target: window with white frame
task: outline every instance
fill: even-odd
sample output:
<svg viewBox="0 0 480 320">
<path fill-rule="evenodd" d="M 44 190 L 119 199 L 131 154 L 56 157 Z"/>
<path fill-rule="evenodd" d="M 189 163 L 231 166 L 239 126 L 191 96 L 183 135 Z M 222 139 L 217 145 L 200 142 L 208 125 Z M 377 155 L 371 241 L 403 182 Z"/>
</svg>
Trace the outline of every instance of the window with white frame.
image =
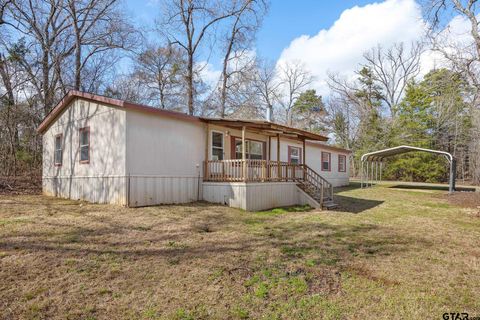
<svg viewBox="0 0 480 320">
<path fill-rule="evenodd" d="M 338 155 L 338 171 L 341 172 L 346 172 L 346 156 L 344 155 Z"/>
<path fill-rule="evenodd" d="M 86 128 L 81 128 L 79 131 L 79 138 L 80 158 L 80 163 L 89 163 L 90 159 L 90 131 L 89 127 L 84 127 Z"/>
<path fill-rule="evenodd" d="M 264 143 L 260 141 L 248 140 L 245 141 L 246 145 L 246 159 L 256 160 L 260 160 L 264 159 Z M 239 138 L 235 138 L 235 158 L 238 159 L 242 159 L 242 140 Z"/>
<path fill-rule="evenodd" d="M 212 146 L 211 150 L 212 160 L 223 160 L 224 156 L 224 136 L 222 132 L 211 131 L 211 142 L 212 140 L 211 146 Z"/>
<path fill-rule="evenodd" d="M 323 152 L 321 153 L 322 163 L 322 171 L 331 171 L 331 154 L 328 152 Z"/>
<path fill-rule="evenodd" d="M 297 147 L 289 146 L 288 149 L 288 158 L 290 163 L 295 164 L 300 164 L 301 162 L 301 148 Z"/>
<path fill-rule="evenodd" d="M 63 145 L 62 140 L 63 135 L 61 134 L 55 136 L 54 147 L 54 164 L 57 166 L 61 166 L 62 164 Z"/>
</svg>

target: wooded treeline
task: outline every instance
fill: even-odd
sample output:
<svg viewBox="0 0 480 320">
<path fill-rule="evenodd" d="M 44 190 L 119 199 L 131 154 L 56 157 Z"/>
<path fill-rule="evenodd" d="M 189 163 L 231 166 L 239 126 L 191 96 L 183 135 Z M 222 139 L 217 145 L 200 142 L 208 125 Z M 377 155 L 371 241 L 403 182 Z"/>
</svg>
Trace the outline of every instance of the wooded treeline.
<svg viewBox="0 0 480 320">
<path fill-rule="evenodd" d="M 359 156 L 364 152 L 404 144 L 440 149 L 452 152 L 458 160 L 458 178 L 480 182 L 480 143 L 477 138 L 480 126 L 478 61 L 480 56 L 480 39 L 476 17 L 476 1 L 439 0 L 424 2 L 425 16 L 431 27 L 423 42 L 400 43 L 388 48 L 376 47 L 367 52 L 354 77 L 336 74 L 334 65 L 328 81 L 329 94 L 322 98 L 314 89 L 318 79 L 300 61 L 272 62 L 255 54 L 256 35 L 269 8 L 268 0 L 166 0 L 159 11 L 154 30 L 148 30 L 136 23 L 119 0 L 0 0 L 0 175 L 7 176 L 34 174 L 38 176 L 41 168 L 41 139 L 34 130 L 45 116 L 71 88 L 191 114 L 208 116 L 264 119 L 268 109 L 274 121 L 328 134 L 337 145 L 353 150 L 352 173 L 357 174 Z M 439 159 L 426 155 L 412 155 L 392 160 L 386 175 L 392 178 L 404 178 L 425 181 L 439 181 L 446 178 L 445 166 Z M 453 12 L 466 18 L 471 24 L 471 43 L 446 42 L 442 16 Z M 426 52 L 440 52 L 446 63 L 424 75 L 421 69 L 421 57 Z M 220 72 L 212 74 L 208 58 L 220 57 L 221 65 Z"/>
</svg>

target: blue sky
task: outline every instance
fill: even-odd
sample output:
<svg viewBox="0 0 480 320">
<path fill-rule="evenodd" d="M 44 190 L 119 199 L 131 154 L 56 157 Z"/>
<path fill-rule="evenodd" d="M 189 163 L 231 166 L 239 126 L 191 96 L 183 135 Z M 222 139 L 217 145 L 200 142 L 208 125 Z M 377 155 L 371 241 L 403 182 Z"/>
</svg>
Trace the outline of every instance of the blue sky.
<svg viewBox="0 0 480 320">
<path fill-rule="evenodd" d="M 412 42 L 423 39 L 427 26 L 422 14 L 422 9 L 417 0 L 379 0 L 375 1 L 361 0 L 341 0 L 337 1 L 317 0 L 272 0 L 270 9 L 257 36 L 255 51 L 258 56 L 274 61 L 279 65 L 290 61 L 301 62 L 315 78 L 313 86 L 319 93 L 325 95 L 329 92 L 327 84 L 328 74 L 333 73 L 347 77 L 354 77 L 359 66 L 363 61 L 363 54 L 374 47 L 380 46 L 387 48 L 401 41 L 408 46 Z M 128 10 L 140 27 L 152 27 L 156 18 L 160 16 L 162 0 L 148 0 L 144 2 L 126 0 Z M 208 63 L 204 69 L 202 76 L 209 83 L 215 83 L 219 78 L 220 57 L 214 54 L 209 57 Z M 452 23 L 456 38 L 469 31 L 467 20 L 449 17 L 445 24 Z M 428 51 L 422 58 L 422 69 L 426 73 L 437 63 L 439 57 Z M 200 55 L 199 60 L 207 60 L 206 55 Z M 152 32 L 151 37 L 156 35 Z"/>
<path fill-rule="evenodd" d="M 312 35 L 316 34 L 321 29 L 327 28 L 333 24 L 344 10 L 358 5 L 361 6 L 376 1 L 356 0 L 327 1 L 323 0 L 273 0 L 270 5 L 270 9 L 257 36 L 257 50 L 258 54 L 272 60 L 277 60 L 283 49 L 288 46 L 291 41 L 297 37 L 305 34 Z M 139 19 L 139 24 L 144 26 L 153 24 L 154 20 L 159 16 L 161 4 L 162 0 L 126 0 L 128 10 L 133 17 Z"/>
<path fill-rule="evenodd" d="M 356 6 L 361 6 L 376 1 L 356 0 L 358 1 L 348 0 L 335 1 L 317 0 L 301 0 L 287 1 L 273 0 L 268 14 L 265 18 L 263 25 L 257 37 L 257 50 L 259 54 L 273 60 L 278 59 L 283 49 L 288 46 L 292 40 L 302 35 L 313 35 L 317 33 L 322 29 L 329 28 L 338 18 L 344 10 Z"/>
</svg>

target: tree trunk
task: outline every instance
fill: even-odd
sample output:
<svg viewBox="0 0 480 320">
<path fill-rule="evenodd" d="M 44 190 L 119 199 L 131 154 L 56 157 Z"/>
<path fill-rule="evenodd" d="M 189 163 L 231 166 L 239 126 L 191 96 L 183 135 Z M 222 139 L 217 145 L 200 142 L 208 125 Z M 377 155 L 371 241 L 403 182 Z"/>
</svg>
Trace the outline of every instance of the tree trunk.
<svg viewBox="0 0 480 320">
<path fill-rule="evenodd" d="M 193 54 L 189 54 L 187 68 L 187 87 L 188 107 L 188 112 L 190 115 L 194 115 L 194 92 L 193 71 Z"/>
<path fill-rule="evenodd" d="M 52 105 L 50 90 L 49 85 L 49 62 L 48 51 L 44 49 L 42 60 L 42 76 L 43 80 L 42 84 L 43 96 L 43 102 L 44 114 L 45 116 L 50 112 Z"/>
<path fill-rule="evenodd" d="M 75 26 L 76 38 L 75 59 L 75 78 L 74 89 L 76 90 L 80 90 L 81 86 L 81 62 L 82 50 L 81 39 L 77 29 Z"/>
</svg>

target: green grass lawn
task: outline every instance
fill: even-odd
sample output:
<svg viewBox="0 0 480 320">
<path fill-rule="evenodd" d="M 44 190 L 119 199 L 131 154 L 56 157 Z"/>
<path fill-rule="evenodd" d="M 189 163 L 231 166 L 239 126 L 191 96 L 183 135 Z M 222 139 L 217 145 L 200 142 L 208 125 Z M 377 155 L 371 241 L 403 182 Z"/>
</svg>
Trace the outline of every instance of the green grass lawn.
<svg viewBox="0 0 480 320">
<path fill-rule="evenodd" d="M 35 196 L 0 196 L 0 319 L 320 319 L 441 319 L 445 312 L 468 312 L 471 316 L 480 316 L 480 214 L 477 208 L 461 208 L 452 204 L 444 192 L 438 190 L 394 188 L 387 184 L 364 190 L 353 187 L 338 190 L 336 202 L 341 203 L 338 211 L 317 211 L 306 207 L 286 208 L 254 213 L 203 203 L 181 206 L 164 206 L 132 209 Z"/>
</svg>

